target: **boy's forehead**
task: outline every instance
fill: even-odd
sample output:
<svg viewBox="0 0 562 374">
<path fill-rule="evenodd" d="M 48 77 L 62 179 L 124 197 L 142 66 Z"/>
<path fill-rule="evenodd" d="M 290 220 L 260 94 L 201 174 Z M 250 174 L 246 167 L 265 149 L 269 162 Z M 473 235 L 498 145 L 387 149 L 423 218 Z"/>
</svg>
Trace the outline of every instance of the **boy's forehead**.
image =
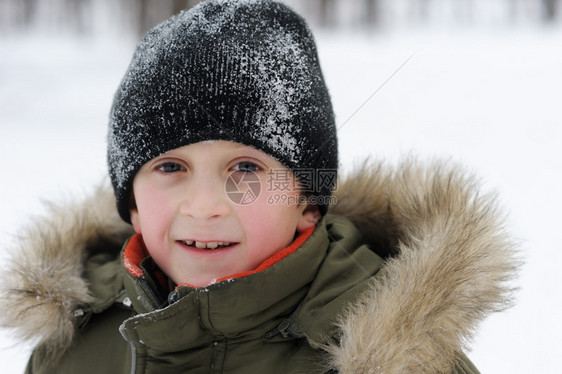
<svg viewBox="0 0 562 374">
<path fill-rule="evenodd" d="M 175 151 L 179 151 L 187 149 L 193 149 L 199 147 L 211 147 L 223 150 L 229 150 L 238 152 L 243 153 L 247 153 L 250 155 L 264 155 L 273 159 L 280 162 L 276 157 L 265 152 L 253 146 L 241 143 L 225 140 L 205 140 L 199 142 L 193 143 L 176 148 L 168 151 L 163 154 L 164 155 L 171 153 Z"/>
</svg>

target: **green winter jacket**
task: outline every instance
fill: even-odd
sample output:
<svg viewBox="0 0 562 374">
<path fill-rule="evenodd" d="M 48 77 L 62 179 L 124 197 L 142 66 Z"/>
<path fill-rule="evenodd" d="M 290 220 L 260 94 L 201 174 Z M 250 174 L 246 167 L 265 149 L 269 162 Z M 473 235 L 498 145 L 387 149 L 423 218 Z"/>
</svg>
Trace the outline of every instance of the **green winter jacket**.
<svg viewBox="0 0 562 374">
<path fill-rule="evenodd" d="M 337 335 L 333 321 L 347 304 L 368 288 L 368 280 L 379 270 L 382 260 L 365 245 L 360 244 L 361 235 L 348 220 L 340 216 L 329 216 L 319 225 L 311 236 L 296 252 L 262 272 L 239 279 L 228 280 L 200 289 L 180 287 L 163 300 L 157 293 L 156 280 L 147 273 L 137 278 L 123 268 L 121 256 L 113 258 L 103 254 L 92 257 L 85 268 L 97 305 L 84 312 L 80 339 L 56 365 L 56 369 L 46 370 L 43 357 L 39 353 L 32 359 L 30 373 L 50 372 L 65 373 L 77 372 L 88 356 L 90 365 L 84 365 L 104 373 L 306 373 L 321 372 L 322 360 L 317 350 L 324 342 L 324 338 Z M 116 363 L 114 359 L 105 360 L 105 356 L 114 357 L 117 350 L 122 362 Z M 167 304 L 172 304 L 159 309 L 162 300 Z M 116 339 L 120 344 L 108 343 Z"/>
<path fill-rule="evenodd" d="M 14 268 L 6 273 L 2 301 L 12 306 L 2 320 L 4 326 L 18 328 L 22 336 L 40 341 L 29 362 L 27 373 L 327 373 L 478 373 L 461 350 L 463 340 L 469 338 L 475 323 L 484 315 L 498 309 L 507 295 L 503 282 L 513 269 L 510 243 L 499 231 L 500 223 L 490 206 L 491 200 L 477 197 L 463 176 L 453 171 L 402 164 L 400 174 L 373 164 L 338 185 L 337 204 L 296 251 L 262 272 L 196 289 L 183 286 L 169 292 L 164 290 L 149 257 L 138 265 L 143 275 L 134 277 L 123 265 L 120 241 L 131 233 L 130 227 L 120 222 L 114 210 L 111 192 L 101 189 L 89 200 L 54 209 L 50 218 L 36 223 L 14 257 Z"/>
</svg>

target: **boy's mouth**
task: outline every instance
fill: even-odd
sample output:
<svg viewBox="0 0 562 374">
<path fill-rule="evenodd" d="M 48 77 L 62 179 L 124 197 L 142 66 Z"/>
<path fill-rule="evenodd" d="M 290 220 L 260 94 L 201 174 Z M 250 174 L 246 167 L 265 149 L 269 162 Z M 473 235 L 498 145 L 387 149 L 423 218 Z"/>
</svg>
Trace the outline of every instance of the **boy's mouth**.
<svg viewBox="0 0 562 374">
<path fill-rule="evenodd" d="M 184 245 L 195 248 L 200 249 L 219 249 L 229 247 L 238 243 L 233 242 L 206 242 L 192 241 L 189 240 L 185 241 L 181 241 Z"/>
</svg>

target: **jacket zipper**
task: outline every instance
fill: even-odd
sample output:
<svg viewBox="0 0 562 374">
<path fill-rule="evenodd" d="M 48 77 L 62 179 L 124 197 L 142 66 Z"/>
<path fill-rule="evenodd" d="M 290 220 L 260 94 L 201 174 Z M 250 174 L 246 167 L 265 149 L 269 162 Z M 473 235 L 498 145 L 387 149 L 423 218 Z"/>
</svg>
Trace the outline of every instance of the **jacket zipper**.
<svg viewBox="0 0 562 374">
<path fill-rule="evenodd" d="M 156 293 L 151 286 L 147 280 L 143 275 L 139 280 L 144 289 L 149 295 L 152 299 L 152 302 L 156 305 L 157 309 L 159 309 L 165 306 L 160 300 Z"/>
<path fill-rule="evenodd" d="M 130 345 L 131 349 L 131 369 L 130 374 L 135 374 L 136 362 L 136 348 L 134 343 L 132 339 L 130 339 L 125 329 L 124 323 L 120 325 L 119 330 L 119 331 L 125 340 Z"/>
</svg>

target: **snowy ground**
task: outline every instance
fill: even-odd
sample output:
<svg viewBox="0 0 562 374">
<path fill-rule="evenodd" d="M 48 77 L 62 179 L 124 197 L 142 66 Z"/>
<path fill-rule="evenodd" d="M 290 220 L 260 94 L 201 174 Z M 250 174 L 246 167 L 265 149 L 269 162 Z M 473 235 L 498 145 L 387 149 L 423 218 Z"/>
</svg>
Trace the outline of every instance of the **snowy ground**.
<svg viewBox="0 0 562 374">
<path fill-rule="evenodd" d="M 558 369 L 562 346 L 562 300 L 558 290 L 562 283 L 562 253 L 556 233 L 560 226 L 562 167 L 562 110 L 559 103 L 562 96 L 562 31 L 549 29 L 520 31 L 492 30 L 478 31 L 396 33 L 376 36 L 323 34 L 318 36 L 322 62 L 332 94 L 338 119 L 341 158 L 344 171 L 367 155 L 395 160 L 405 153 L 417 154 L 424 158 L 449 157 L 462 163 L 481 176 L 486 191 L 497 191 L 509 213 L 509 230 L 521 241 L 526 262 L 520 278 L 517 306 L 506 313 L 489 318 L 480 329 L 469 355 L 483 373 L 554 373 Z M 18 37 L 0 40 L 0 194 L 3 200 L 0 216 L 0 265 L 19 228 L 29 215 L 43 212 L 40 200 L 58 200 L 87 193 L 105 174 L 105 142 L 106 120 L 113 93 L 129 60 L 132 49 L 130 44 L 105 39 L 88 41 L 75 39 Z M 16 373 L 23 371 L 30 348 L 17 344 L 7 331 L 0 331 L 0 360 L 3 372 Z M 408 62 L 373 96 L 376 91 L 409 57 Z"/>
</svg>

